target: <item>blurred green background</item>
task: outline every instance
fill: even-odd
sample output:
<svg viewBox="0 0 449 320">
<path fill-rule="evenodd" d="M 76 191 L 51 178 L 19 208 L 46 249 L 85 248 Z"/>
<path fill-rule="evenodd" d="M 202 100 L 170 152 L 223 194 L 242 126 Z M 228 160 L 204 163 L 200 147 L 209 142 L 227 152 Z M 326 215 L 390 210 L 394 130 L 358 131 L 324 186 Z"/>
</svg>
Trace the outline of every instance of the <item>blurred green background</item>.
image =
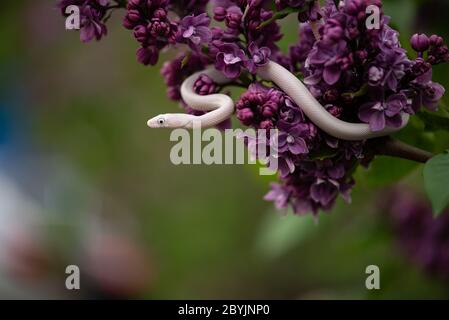
<svg viewBox="0 0 449 320">
<path fill-rule="evenodd" d="M 261 298 L 266 299 L 322 299 L 449 298 L 449 283 L 434 275 L 425 273 L 401 252 L 387 219 L 378 207 L 383 202 L 378 195 L 398 180 L 422 191 L 422 166 L 396 159 L 378 158 L 370 170 L 359 170 L 351 206 L 339 201 L 332 213 L 321 213 L 316 221 L 313 217 L 282 216 L 262 199 L 268 188 L 269 179 L 259 176 L 254 166 L 173 166 L 169 160 L 170 147 L 169 131 L 149 130 L 145 120 L 159 113 L 174 112 L 179 107 L 167 99 L 160 67 L 142 67 L 135 59 L 136 44 L 130 33 L 121 26 L 122 12 L 116 12 L 108 24 L 110 34 L 99 43 L 81 44 L 77 33 L 65 31 L 64 21 L 52 0 L 24 0 L 3 2 L 0 14 L 0 225 L 0 298 L 99 298 L 103 297 L 165 299 Z M 438 33 L 447 38 L 449 3 L 445 1 L 384 0 L 385 10 L 401 33 L 404 47 L 414 32 Z M 448 134 L 421 133 L 419 121 L 414 121 L 400 137 L 434 152 L 449 147 Z M 65 267 L 71 263 L 81 267 L 81 291 L 71 292 L 64 289 Z M 365 268 L 372 263 L 381 268 L 381 290 L 369 291 L 365 288 Z M 283 50 L 298 39 L 294 17 L 283 22 L 284 38 L 280 43 Z M 435 75 L 436 80 L 449 87 L 448 66 L 438 66 Z"/>
</svg>

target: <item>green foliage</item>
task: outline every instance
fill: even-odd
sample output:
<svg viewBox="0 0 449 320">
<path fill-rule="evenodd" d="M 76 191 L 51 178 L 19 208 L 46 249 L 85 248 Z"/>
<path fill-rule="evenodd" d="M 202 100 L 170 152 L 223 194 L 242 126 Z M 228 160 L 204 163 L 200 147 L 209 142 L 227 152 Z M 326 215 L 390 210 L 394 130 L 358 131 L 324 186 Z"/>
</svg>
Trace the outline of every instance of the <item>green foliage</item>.
<svg viewBox="0 0 449 320">
<path fill-rule="evenodd" d="M 411 26 L 413 25 L 415 16 L 417 9 L 417 3 L 413 1 L 407 0 L 396 0 L 392 1 L 383 1 L 383 6 L 384 10 L 388 15 L 392 17 L 392 21 L 390 24 L 392 27 L 400 31 L 400 36 L 401 44 L 407 49 L 409 49 L 409 40 L 412 34 L 413 34 Z"/>
<path fill-rule="evenodd" d="M 401 159 L 382 156 L 378 156 L 370 165 L 369 169 L 359 166 L 356 172 L 355 180 L 367 186 L 374 187 L 388 185 L 396 182 L 405 177 L 418 167 L 417 163 L 410 161 Z"/>
<path fill-rule="evenodd" d="M 290 213 L 284 217 L 279 217 L 279 213 L 270 212 L 266 217 L 262 224 L 256 239 L 256 251 L 265 258 L 273 259 L 277 258 L 299 244 L 311 235 L 317 228 L 314 219 L 311 215 L 300 217 Z"/>
<path fill-rule="evenodd" d="M 437 113 L 431 113 L 427 111 L 420 111 L 417 115 L 423 122 L 425 126 L 424 130 L 429 131 L 435 131 L 442 130 L 449 131 L 449 116 L 447 112 L 442 109 L 441 110 L 441 111 Z"/>
<path fill-rule="evenodd" d="M 431 201 L 434 213 L 437 217 L 445 208 L 449 203 L 449 154 L 447 151 L 446 153 L 438 155 L 433 158 L 425 164 L 424 172 L 424 176 L 425 188 L 428 196 Z"/>
</svg>

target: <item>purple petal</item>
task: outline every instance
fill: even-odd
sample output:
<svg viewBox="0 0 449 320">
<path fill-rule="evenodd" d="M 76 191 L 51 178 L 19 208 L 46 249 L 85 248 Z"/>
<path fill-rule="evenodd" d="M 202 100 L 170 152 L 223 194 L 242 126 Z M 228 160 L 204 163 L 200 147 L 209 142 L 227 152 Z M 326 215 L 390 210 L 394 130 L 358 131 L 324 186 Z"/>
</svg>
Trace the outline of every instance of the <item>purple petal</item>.
<svg viewBox="0 0 449 320">
<path fill-rule="evenodd" d="M 330 85 L 333 85 L 338 82 L 339 79 L 341 74 L 341 69 L 339 65 L 335 64 L 330 66 L 325 67 L 323 74 L 323 78 L 326 83 Z"/>
<path fill-rule="evenodd" d="M 294 143 L 289 145 L 289 151 L 293 154 L 297 155 L 302 154 L 307 154 L 309 151 L 306 142 L 301 138 L 297 138 Z"/>
<path fill-rule="evenodd" d="M 338 194 L 338 190 L 333 184 L 329 183 L 322 181 L 324 182 L 319 182 L 311 186 L 310 191 L 311 198 L 315 201 L 325 206 L 329 205 L 336 197 Z"/>
<path fill-rule="evenodd" d="M 370 127 L 373 132 L 384 130 L 386 122 L 385 120 L 385 116 L 383 112 L 378 111 L 373 113 L 369 121 Z"/>
<path fill-rule="evenodd" d="M 371 103 L 367 103 L 361 106 L 358 113 L 359 119 L 367 123 L 369 123 L 372 116 L 376 111 L 374 108 L 377 103 L 375 102 L 369 102 Z"/>
<path fill-rule="evenodd" d="M 388 117 L 386 118 L 386 122 L 387 126 L 397 128 L 401 127 L 403 123 L 402 118 L 403 117 L 399 114 L 392 117 Z"/>
</svg>

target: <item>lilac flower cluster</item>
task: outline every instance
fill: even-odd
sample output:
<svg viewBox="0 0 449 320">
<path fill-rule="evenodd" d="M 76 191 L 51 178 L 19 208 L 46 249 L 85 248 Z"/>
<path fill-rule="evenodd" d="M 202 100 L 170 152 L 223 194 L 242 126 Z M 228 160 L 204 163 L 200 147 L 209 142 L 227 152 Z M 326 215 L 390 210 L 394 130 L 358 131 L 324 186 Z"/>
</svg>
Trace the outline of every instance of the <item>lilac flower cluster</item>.
<svg viewBox="0 0 449 320">
<path fill-rule="evenodd" d="M 444 88 L 438 84 L 431 81 L 431 65 L 448 61 L 448 51 L 441 37 L 436 36 L 414 35 L 411 40 L 413 48 L 419 52 L 417 60 L 409 60 L 405 50 L 400 45 L 398 32 L 388 26 L 389 18 L 382 14 L 380 29 L 367 29 L 365 22 L 367 17 L 366 9 L 369 4 L 381 7 L 381 0 L 347 0 L 338 11 L 329 0 L 324 15 L 324 23 L 320 29 L 321 40 L 314 42 L 310 27 L 306 26 L 301 28 L 302 41 L 290 49 L 291 68 L 304 74 L 306 83 L 314 95 L 323 103 L 331 103 L 345 110 L 359 107 L 357 113 L 358 119 L 347 120 L 360 120 L 370 124 L 372 131 L 379 131 L 387 126 L 398 127 L 402 125 L 401 113 L 415 114 L 423 105 L 433 111 L 444 93 Z M 428 51 L 426 61 L 422 56 Z"/>
<path fill-rule="evenodd" d="M 275 124 L 274 121 L 278 114 L 278 109 L 284 102 L 284 95 L 278 90 L 274 88 L 268 88 L 258 83 L 255 83 L 250 85 L 247 91 L 243 93 L 238 102 L 236 103 L 237 117 L 244 125 L 262 129 L 269 129 L 274 128 Z"/>
<path fill-rule="evenodd" d="M 157 63 L 159 56 L 159 52 L 169 44 L 175 43 L 175 36 L 178 29 L 177 23 L 171 21 L 168 16 L 168 0 L 129 0 L 127 7 L 127 12 L 123 22 L 124 27 L 133 31 L 134 36 L 141 46 L 137 52 L 138 61 L 145 65 L 153 65 Z"/>
<path fill-rule="evenodd" d="M 220 22 L 224 22 L 224 28 L 217 27 L 213 30 L 215 35 L 210 44 L 209 48 L 212 60 L 215 60 L 215 67 L 222 72 L 228 77 L 234 79 L 240 76 L 242 72 L 256 73 L 257 68 L 266 64 L 270 58 L 278 61 L 284 59 L 276 44 L 282 37 L 279 26 L 276 21 L 272 19 L 274 14 L 272 10 L 267 6 L 267 1 L 254 0 L 250 1 L 240 0 L 227 0 L 225 1 L 217 1 L 217 5 L 214 8 L 214 19 Z"/>
<path fill-rule="evenodd" d="M 338 1 L 328 0 L 322 8 L 318 0 L 252 0 L 214 0 L 207 12 L 208 0 L 115 0 L 116 6 L 127 7 L 123 25 L 132 31 L 141 48 L 137 52 L 138 60 L 145 65 L 155 65 L 162 50 L 174 48 L 183 51 L 163 65 L 161 71 L 168 89 L 168 96 L 182 105 L 188 113 L 199 114 L 182 101 L 180 86 L 188 76 L 211 65 L 230 79 L 231 83 L 247 89 L 236 103 L 236 115 L 243 125 L 258 129 L 279 129 L 278 142 L 269 135 L 263 143 L 278 150 L 280 184 L 274 184 L 265 199 L 275 202 L 278 208 L 292 206 L 296 214 L 330 209 L 339 195 L 350 202 L 350 192 L 354 182 L 352 174 L 359 164 L 368 165 L 373 155 L 366 150 L 364 141 L 355 142 L 343 141 L 330 136 L 318 129 L 302 112 L 292 99 L 273 84 L 263 83 L 257 75 L 257 70 L 273 59 L 303 79 L 309 90 L 332 115 L 345 121 L 368 123 L 374 132 L 389 127 L 400 127 L 403 123 L 402 113 L 414 114 L 423 107 L 435 111 L 445 90 L 442 86 L 432 80 L 432 66 L 449 61 L 449 51 L 442 38 L 435 35 L 416 34 L 411 39 L 412 48 L 416 51 L 415 58 L 410 58 L 400 44 L 398 32 L 389 27 L 389 18 L 381 12 L 379 29 L 367 29 L 367 6 L 375 5 L 382 9 L 382 0 L 350 0 Z M 110 0 L 61 0 L 60 8 L 76 3 L 91 9 L 83 25 L 84 32 L 90 36 L 83 38 L 101 37 L 105 32 L 104 21 L 111 7 Z M 282 36 L 278 20 L 289 14 L 298 15 L 300 41 L 290 47 L 288 54 L 283 54 L 277 44 Z M 195 83 L 194 90 L 203 95 L 217 92 L 223 89 L 203 74 Z M 247 143 L 250 149 L 260 142 Z"/>
<path fill-rule="evenodd" d="M 278 209 L 283 209 L 291 205 L 295 213 L 300 214 L 331 208 L 340 193 L 346 201 L 350 202 L 350 190 L 354 183 L 350 173 L 361 155 L 361 144 L 349 144 L 342 141 L 337 141 L 321 133 L 315 125 L 308 120 L 297 105 L 284 93 L 275 88 L 269 88 L 255 82 L 242 96 L 236 105 L 237 111 L 237 117 L 244 125 L 259 129 L 278 129 L 277 141 L 268 136 L 266 141 L 257 141 L 249 146 L 253 154 L 257 156 L 255 148 L 259 142 L 271 146 L 276 151 L 279 171 L 282 184 L 273 184 L 272 189 L 264 198 L 269 201 L 273 201 Z M 330 158 L 320 157 L 320 152 L 324 143 L 329 149 L 333 148 Z M 330 112 L 337 114 L 339 110 L 333 108 Z"/>
<path fill-rule="evenodd" d="M 395 232 L 398 244 L 409 258 L 428 273 L 433 276 L 442 277 L 449 285 L 449 243 L 446 238 L 449 233 L 449 215 L 447 211 L 437 218 L 433 218 L 431 205 L 421 196 L 409 188 L 401 187 L 390 192 L 386 202 L 383 195 L 383 203 L 387 203 L 386 211 L 389 213 L 389 219 Z"/>
<path fill-rule="evenodd" d="M 337 9 L 332 1 L 328 1 L 322 12 L 323 22 L 319 29 L 320 38 L 316 39 L 310 24 L 303 24 L 300 28 L 300 42 L 289 49 L 290 71 L 302 74 L 311 93 L 336 117 L 352 122 L 362 121 L 370 124 L 372 131 L 382 130 L 386 127 L 398 127 L 402 125 L 402 113 L 414 114 L 423 106 L 431 110 L 435 110 L 444 92 L 444 87 L 432 81 L 431 65 L 448 61 L 448 51 L 441 38 L 436 36 L 415 35 L 411 40 L 413 48 L 419 53 L 415 60 L 410 60 L 405 51 L 400 45 L 397 32 L 388 26 L 389 18 L 382 15 L 380 29 L 367 30 L 365 22 L 367 6 L 373 4 L 381 7 L 381 2 L 376 0 L 347 0 Z M 279 209 L 291 204 L 296 213 L 316 212 L 320 209 L 329 209 L 339 193 L 345 200 L 350 201 L 349 192 L 354 183 L 351 174 L 358 162 L 368 165 L 371 159 L 370 153 L 364 150 L 364 142 L 349 143 L 330 137 L 319 130 L 309 144 L 309 155 L 304 159 L 287 159 L 290 172 L 286 175 L 281 172 L 282 185 L 273 185 L 265 199 L 274 201 Z M 337 174 L 323 170 L 322 166 L 339 169 Z M 319 155 L 325 151 L 326 159 L 311 157 L 315 154 Z M 282 135 L 284 129 L 282 125 L 276 124 Z M 251 117 L 258 119 L 260 113 Z"/>
<path fill-rule="evenodd" d="M 107 34 L 107 28 L 105 24 L 105 20 L 109 11 L 115 7 L 111 4 L 116 1 L 104 0 L 60 0 L 58 3 L 58 8 L 60 8 L 63 15 L 66 15 L 65 10 L 68 6 L 76 5 L 80 10 L 80 25 L 81 29 L 80 34 L 80 38 L 82 42 L 88 42 L 94 39 L 99 40 Z"/>
<path fill-rule="evenodd" d="M 348 170 L 355 165 L 351 160 L 340 161 L 339 159 L 327 159 L 325 160 L 303 160 L 295 163 L 295 174 L 290 174 L 285 177 L 282 185 L 273 182 L 271 191 L 265 196 L 265 200 L 273 201 L 278 209 L 286 209 L 290 204 L 296 214 L 316 213 L 320 210 L 330 210 L 339 194 L 343 197 L 345 201 L 350 202 L 350 191 L 354 183 L 353 179 L 347 174 Z"/>
</svg>

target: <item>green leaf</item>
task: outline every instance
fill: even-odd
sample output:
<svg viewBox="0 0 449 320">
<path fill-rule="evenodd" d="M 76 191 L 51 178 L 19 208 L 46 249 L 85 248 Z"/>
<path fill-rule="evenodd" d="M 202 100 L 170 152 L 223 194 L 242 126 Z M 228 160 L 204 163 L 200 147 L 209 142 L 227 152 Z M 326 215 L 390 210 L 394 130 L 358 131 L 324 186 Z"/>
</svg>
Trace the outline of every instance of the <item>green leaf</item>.
<svg viewBox="0 0 449 320">
<path fill-rule="evenodd" d="M 262 222 L 256 241 L 255 245 L 257 253 L 268 259 L 273 259 L 277 258 L 305 240 L 317 230 L 316 224 L 312 215 L 302 216 L 298 216 L 291 213 L 291 210 L 285 217 L 281 217 L 278 212 L 269 211 L 269 213 Z"/>
<path fill-rule="evenodd" d="M 395 183 L 409 175 L 417 168 L 419 164 L 414 162 L 402 159 L 383 156 L 377 156 L 371 164 L 368 169 L 362 166 L 357 167 L 356 176 L 355 175 L 356 180 L 367 186 L 376 187 L 383 186 Z"/>
<path fill-rule="evenodd" d="M 446 102 L 444 98 L 444 97 L 440 100 L 439 104 L 442 109 L 447 112 L 449 112 L 449 107 Z"/>
<path fill-rule="evenodd" d="M 449 154 L 448 152 L 438 155 L 434 157 L 425 164 L 424 171 L 424 179 L 425 189 L 428 196 L 432 204 L 434 215 L 437 216 L 446 208 L 449 203 Z"/>
<path fill-rule="evenodd" d="M 181 69 L 182 69 L 186 66 L 189 61 L 191 55 L 189 51 L 182 60 L 181 63 Z"/>
</svg>

